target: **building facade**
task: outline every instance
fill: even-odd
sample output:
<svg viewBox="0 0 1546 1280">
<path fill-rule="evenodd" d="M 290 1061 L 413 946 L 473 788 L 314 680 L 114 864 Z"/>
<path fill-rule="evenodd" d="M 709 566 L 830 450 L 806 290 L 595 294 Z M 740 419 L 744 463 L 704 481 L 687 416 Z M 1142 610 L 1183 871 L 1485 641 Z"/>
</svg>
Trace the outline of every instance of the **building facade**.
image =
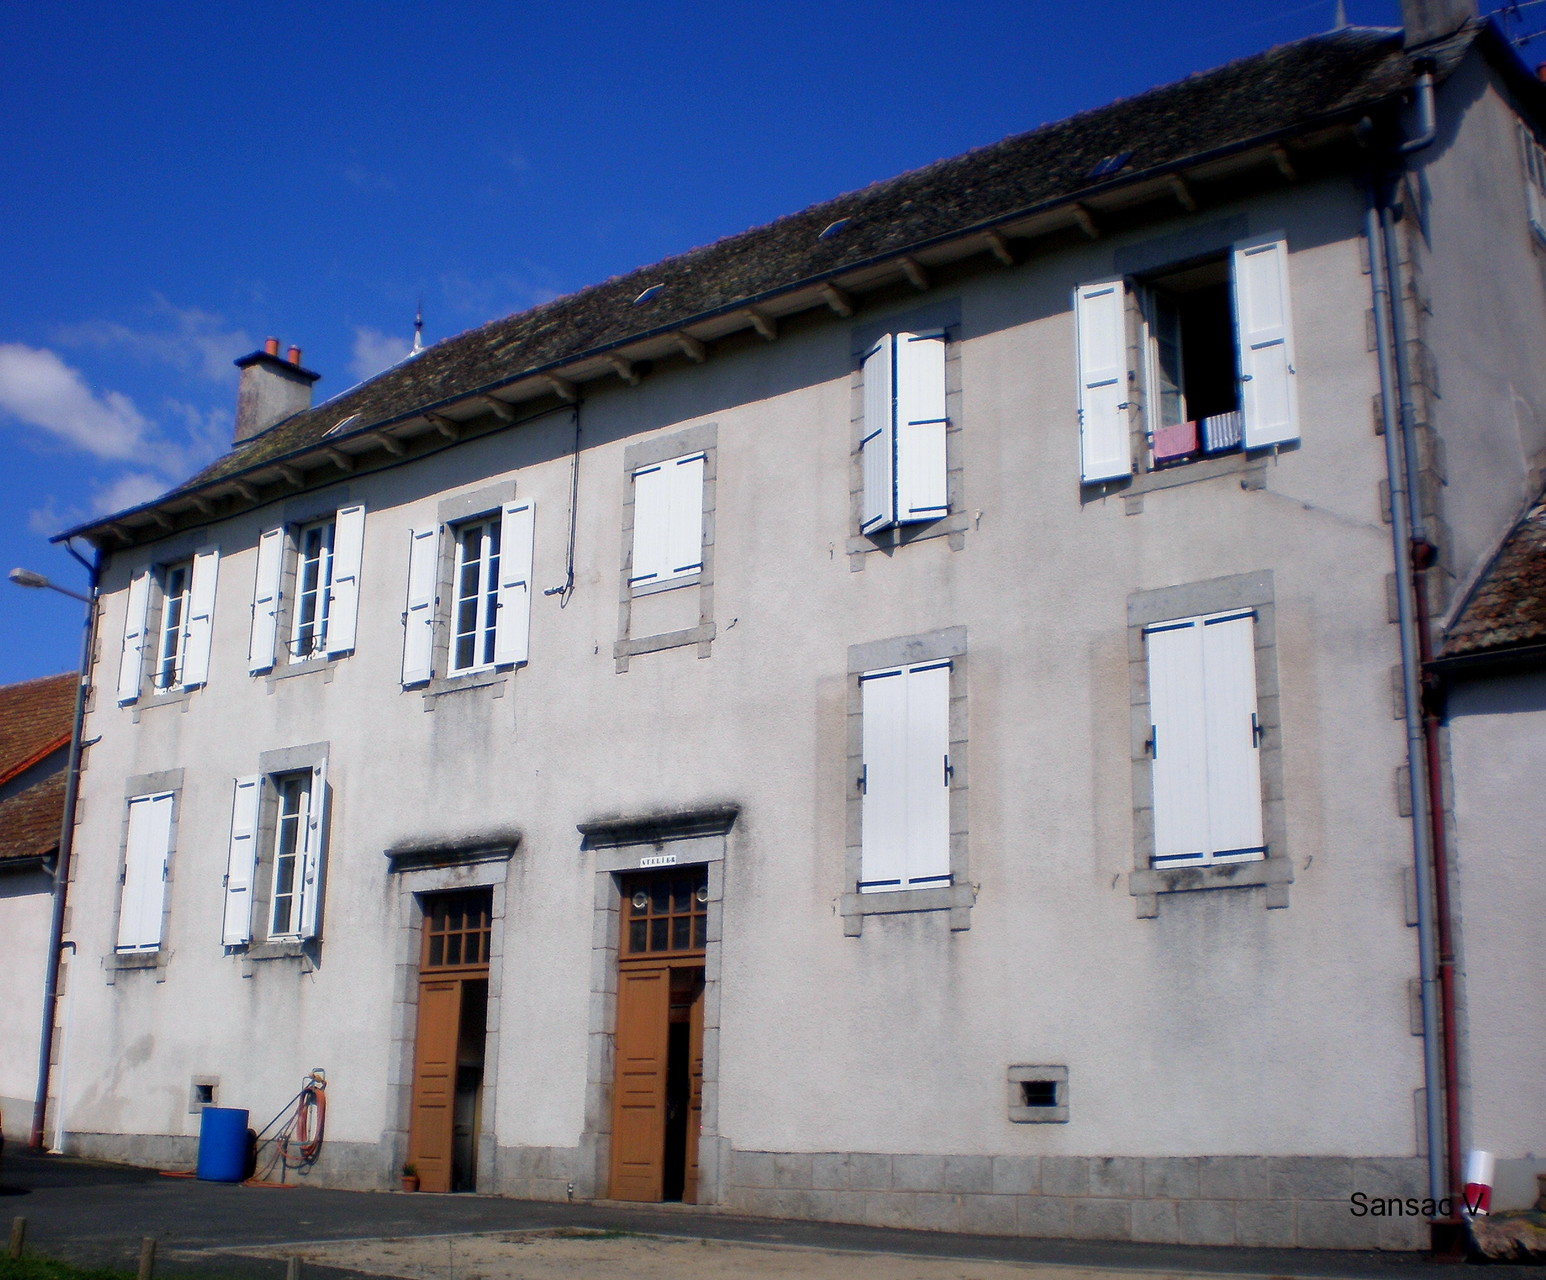
<svg viewBox="0 0 1546 1280">
<path fill-rule="evenodd" d="M 296 350 L 248 357 L 234 452 L 160 501 L 71 532 L 98 545 L 102 599 L 70 914 L 76 1011 L 66 1050 L 83 1066 L 64 1108 L 72 1151 L 170 1165 L 191 1162 L 203 1104 L 274 1113 L 317 1066 L 330 1098 L 325 1143 L 302 1173 L 333 1185 L 387 1187 L 410 1162 L 427 1185 L 549 1198 L 688 1199 L 754 1213 L 991 1232 L 1220 1243 L 1415 1247 L 1424 1220 L 1353 1214 L 1349 1197 L 1424 1195 L 1424 1038 L 1413 1029 L 1412 822 L 1401 801 L 1405 743 L 1367 193 L 1434 112 L 1432 143 L 1399 164 L 1397 237 L 1413 438 L 1441 560 L 1424 575 L 1440 611 L 1485 560 L 1546 461 L 1546 330 L 1539 90 L 1490 30 L 1472 23 L 1410 51 L 1393 31 L 1320 36 L 894 180 L 438 345 L 316 409 Z"/>
</svg>

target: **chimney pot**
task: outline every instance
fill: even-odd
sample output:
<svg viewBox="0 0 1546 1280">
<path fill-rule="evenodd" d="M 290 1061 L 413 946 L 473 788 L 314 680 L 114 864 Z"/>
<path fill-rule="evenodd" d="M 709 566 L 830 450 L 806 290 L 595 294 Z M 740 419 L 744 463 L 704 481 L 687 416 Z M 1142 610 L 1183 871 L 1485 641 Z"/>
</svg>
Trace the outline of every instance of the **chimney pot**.
<svg viewBox="0 0 1546 1280">
<path fill-rule="evenodd" d="M 267 354 L 273 356 L 277 356 L 279 351 L 279 340 L 275 337 L 270 337 L 266 339 L 264 349 Z"/>
<path fill-rule="evenodd" d="M 289 363 L 296 365 L 300 365 L 302 354 L 301 349 L 297 346 L 292 344 L 289 348 L 286 357 Z"/>
</svg>

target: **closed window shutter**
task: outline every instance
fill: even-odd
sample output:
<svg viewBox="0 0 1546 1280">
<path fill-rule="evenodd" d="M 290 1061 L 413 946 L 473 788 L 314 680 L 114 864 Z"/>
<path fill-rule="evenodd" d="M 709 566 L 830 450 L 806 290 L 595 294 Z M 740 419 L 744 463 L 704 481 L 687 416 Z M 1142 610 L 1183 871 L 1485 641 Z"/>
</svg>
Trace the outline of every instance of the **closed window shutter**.
<svg viewBox="0 0 1546 1280">
<path fill-rule="evenodd" d="M 863 759 L 861 822 L 862 843 L 860 892 L 890 891 L 905 887 L 908 849 L 907 804 L 908 746 L 906 668 L 870 672 L 861 676 Z"/>
<path fill-rule="evenodd" d="M 327 804 L 327 767 L 324 761 L 312 767 L 305 836 L 305 845 L 299 915 L 299 932 L 304 939 L 317 936 L 324 874 Z"/>
<path fill-rule="evenodd" d="M 1257 719 L 1254 619 L 1250 614 L 1204 618 L 1202 630 L 1202 668 L 1206 702 L 1209 849 L 1215 859 L 1254 857 L 1264 852 Z"/>
<path fill-rule="evenodd" d="M 349 652 L 355 648 L 359 601 L 359 582 L 362 560 L 365 507 L 360 504 L 339 509 L 336 516 L 332 562 L 331 595 L 326 634 L 326 650 L 329 656 Z"/>
<path fill-rule="evenodd" d="M 495 664 L 520 663 L 528 661 L 531 606 L 531 588 L 534 542 L 534 502 L 507 503 L 502 509 L 499 561 L 499 574 L 494 649 Z"/>
<path fill-rule="evenodd" d="M 670 575 L 670 522 L 671 476 L 667 464 L 658 464 L 636 470 L 633 477 L 634 490 L 633 537 L 630 583 L 640 585 L 658 581 Z"/>
<path fill-rule="evenodd" d="M 423 683 L 431 678 L 434 646 L 436 583 L 438 567 L 438 527 L 411 530 L 406 605 L 403 617 L 405 630 L 402 681 L 404 685 Z"/>
<path fill-rule="evenodd" d="M 138 699 L 143 671 L 143 657 L 149 601 L 150 573 L 142 570 L 131 579 L 128 594 L 116 700 L 122 705 L 133 703 Z"/>
<path fill-rule="evenodd" d="M 222 935 L 224 946 L 245 945 L 251 938 L 252 889 L 256 863 L 259 810 L 262 791 L 262 777 L 257 775 L 235 780 L 231 830 L 228 850 Z"/>
<path fill-rule="evenodd" d="M 893 337 L 888 334 L 879 340 L 863 359 L 862 368 L 864 418 L 861 434 L 862 504 L 860 528 L 862 533 L 873 533 L 890 526 L 895 520 L 895 408 L 893 386 Z"/>
<path fill-rule="evenodd" d="M 897 520 L 902 523 L 932 520 L 948 513 L 946 444 L 947 422 L 945 369 L 946 343 L 944 332 L 896 335 Z"/>
<path fill-rule="evenodd" d="M 253 605 L 252 626 L 249 647 L 249 670 L 251 674 L 262 674 L 274 666 L 280 586 L 285 536 L 282 527 L 263 531 L 259 539 Z"/>
<path fill-rule="evenodd" d="M 667 465 L 669 494 L 668 547 L 667 561 L 669 576 L 683 576 L 701 571 L 703 558 L 703 492 L 705 457 L 699 454 L 678 459 Z"/>
<path fill-rule="evenodd" d="M 1089 482 L 1125 477 L 1132 473 L 1131 442 L 1128 418 L 1126 316 L 1126 292 L 1123 280 L 1110 280 L 1078 287 L 1075 297 L 1082 480 Z"/>
<path fill-rule="evenodd" d="M 1294 440 L 1299 437 L 1287 277 L 1287 250 L 1285 241 L 1279 239 L 1236 245 L 1233 256 L 1233 282 L 1244 423 L 1243 444 L 1248 449 Z"/>
<path fill-rule="evenodd" d="M 161 942 L 166 873 L 170 841 L 173 794 L 138 797 L 129 802 L 128 833 L 117 942 L 118 950 L 144 950 L 157 948 Z"/>
<path fill-rule="evenodd" d="M 1202 628 L 1199 618 L 1151 626 L 1146 635 L 1150 703 L 1154 845 L 1155 866 L 1205 860 L 1210 845 L 1207 776 L 1207 722 L 1203 683 Z"/>
<path fill-rule="evenodd" d="M 202 685 L 208 680 L 212 634 L 212 618 L 215 599 L 219 552 L 215 548 L 195 553 L 193 558 L 183 661 L 183 687 Z"/>
<path fill-rule="evenodd" d="M 906 886 L 925 887 L 950 883 L 949 832 L 949 707 L 951 664 L 947 662 L 912 667 L 907 674 L 907 841 Z"/>
</svg>

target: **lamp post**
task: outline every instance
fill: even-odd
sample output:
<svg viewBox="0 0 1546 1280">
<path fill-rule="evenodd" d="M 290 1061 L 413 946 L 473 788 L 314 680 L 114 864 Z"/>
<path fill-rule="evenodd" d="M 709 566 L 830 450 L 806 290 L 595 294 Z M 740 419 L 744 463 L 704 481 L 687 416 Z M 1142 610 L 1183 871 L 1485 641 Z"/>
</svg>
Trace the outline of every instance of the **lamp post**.
<svg viewBox="0 0 1546 1280">
<path fill-rule="evenodd" d="M 90 575 L 87 595 L 55 584 L 43 575 L 20 567 L 10 571 L 8 580 L 21 587 L 52 590 L 87 604 L 67 766 L 64 803 L 54 876 L 49 955 L 45 979 L 37 1090 L 29 1146 L 35 1149 L 43 1149 L 60 967 L 63 948 L 64 914 L 74 833 L 82 743 L 82 729 L 86 699 L 90 684 L 91 658 L 96 618 L 98 564 L 87 561 L 66 544 L 67 550 L 86 567 Z"/>
</svg>

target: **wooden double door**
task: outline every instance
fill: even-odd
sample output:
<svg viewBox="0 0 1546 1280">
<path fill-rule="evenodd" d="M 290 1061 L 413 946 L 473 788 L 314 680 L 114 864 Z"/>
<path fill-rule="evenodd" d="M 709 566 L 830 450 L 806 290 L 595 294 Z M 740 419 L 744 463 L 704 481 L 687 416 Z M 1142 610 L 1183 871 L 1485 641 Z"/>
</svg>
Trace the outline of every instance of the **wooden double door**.
<svg viewBox="0 0 1546 1280">
<path fill-rule="evenodd" d="M 705 869 L 625 880 L 623 884 L 612 1115 L 610 1197 L 619 1200 L 696 1202 L 698 1189 L 698 1155 L 702 1108 L 704 973 L 707 892 Z"/>
</svg>

